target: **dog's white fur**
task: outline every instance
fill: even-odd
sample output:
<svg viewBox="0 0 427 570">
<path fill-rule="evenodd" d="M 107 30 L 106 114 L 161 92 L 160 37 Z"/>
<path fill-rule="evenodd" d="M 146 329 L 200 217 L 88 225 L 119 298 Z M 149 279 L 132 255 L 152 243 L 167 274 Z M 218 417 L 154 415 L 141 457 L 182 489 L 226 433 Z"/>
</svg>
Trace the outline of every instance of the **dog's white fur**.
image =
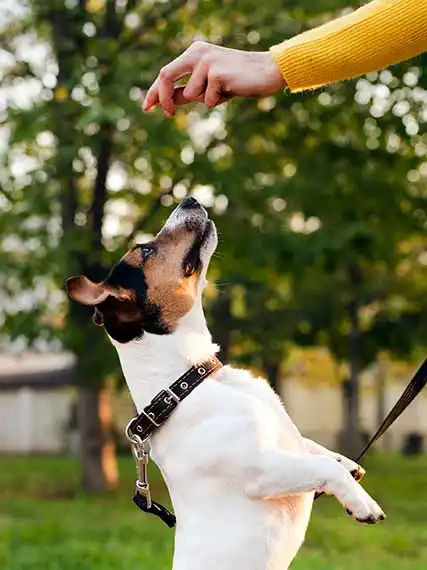
<svg viewBox="0 0 427 570">
<path fill-rule="evenodd" d="M 318 490 L 333 494 L 355 518 L 376 520 L 383 516 L 380 507 L 349 474 L 358 467 L 355 463 L 303 438 L 266 382 L 241 369 L 226 366 L 205 380 L 187 399 L 181 403 L 164 426 L 157 430 L 152 437 L 152 457 L 160 468 L 170 492 L 177 519 L 173 570 L 286 570 L 303 542 L 312 507 L 314 491 Z M 207 268 L 217 242 L 215 231 L 201 250 L 202 270 L 197 299 L 191 311 L 181 319 L 175 332 L 169 335 L 144 334 L 142 339 L 123 344 L 114 341 L 127 382 L 138 411 L 142 410 L 159 391 L 167 387 L 190 367 L 213 355 L 217 350 L 206 325 L 201 300 Z M 183 222 L 186 212 L 177 209 L 166 223 L 172 228 Z"/>
</svg>

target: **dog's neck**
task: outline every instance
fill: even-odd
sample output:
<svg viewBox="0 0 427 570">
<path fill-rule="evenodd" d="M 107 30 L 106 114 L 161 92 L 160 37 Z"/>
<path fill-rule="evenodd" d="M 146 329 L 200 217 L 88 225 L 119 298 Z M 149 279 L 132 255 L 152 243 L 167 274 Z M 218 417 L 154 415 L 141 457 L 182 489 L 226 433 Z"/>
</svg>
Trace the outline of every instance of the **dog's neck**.
<svg viewBox="0 0 427 570">
<path fill-rule="evenodd" d="M 197 364 L 212 356 L 217 352 L 218 348 L 212 341 L 203 312 L 201 301 L 197 300 L 189 313 L 181 319 L 176 330 L 168 335 L 158 335 L 145 333 L 142 338 L 125 344 L 118 343 L 113 341 L 118 353 L 124 375 L 138 412 L 148 405 L 153 397 L 160 391 L 170 385 L 188 370 L 192 365 Z"/>
</svg>

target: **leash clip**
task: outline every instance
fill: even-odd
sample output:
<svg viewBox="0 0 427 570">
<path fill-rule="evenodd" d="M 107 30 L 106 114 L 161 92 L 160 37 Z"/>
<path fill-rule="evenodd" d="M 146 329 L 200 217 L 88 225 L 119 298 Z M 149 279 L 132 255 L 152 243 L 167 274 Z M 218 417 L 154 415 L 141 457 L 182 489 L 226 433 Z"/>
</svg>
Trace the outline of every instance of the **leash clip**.
<svg viewBox="0 0 427 570">
<path fill-rule="evenodd" d="M 150 446 L 149 437 L 143 440 L 136 434 L 131 431 L 130 427 L 134 420 L 133 418 L 127 425 L 125 430 L 126 436 L 131 445 L 131 450 L 136 463 L 137 477 L 135 487 L 136 485 L 136 494 L 144 495 L 146 503 L 148 509 L 150 509 L 152 505 L 150 486 L 148 480 L 147 466 L 148 466 L 150 455 Z"/>
<path fill-rule="evenodd" d="M 146 500 L 147 508 L 150 509 L 152 504 L 150 486 L 148 480 L 147 465 L 148 467 L 150 447 L 148 440 L 141 440 L 136 436 L 141 441 L 132 441 L 131 447 L 133 456 L 135 457 L 137 471 L 136 488 L 136 493 L 144 496 Z"/>
</svg>

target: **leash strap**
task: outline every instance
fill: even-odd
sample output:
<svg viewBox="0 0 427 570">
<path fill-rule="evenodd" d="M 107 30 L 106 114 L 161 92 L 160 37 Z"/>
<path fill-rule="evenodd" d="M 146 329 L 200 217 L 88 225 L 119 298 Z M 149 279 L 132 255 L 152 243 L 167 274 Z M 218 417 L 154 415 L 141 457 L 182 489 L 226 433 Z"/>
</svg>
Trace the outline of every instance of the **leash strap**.
<svg viewBox="0 0 427 570">
<path fill-rule="evenodd" d="M 147 497 L 138 492 L 137 491 L 134 497 L 133 496 L 133 501 L 143 512 L 154 515 L 160 518 L 169 528 L 173 528 L 176 523 L 176 519 L 175 515 L 170 512 L 167 508 L 160 504 L 152 500 L 148 503 Z"/>
<path fill-rule="evenodd" d="M 399 399 L 384 420 L 376 432 L 362 451 L 356 458 L 355 461 L 359 462 L 365 455 L 372 446 L 391 426 L 403 413 L 425 386 L 427 383 L 427 358 L 426 358 L 413 376 L 405 390 Z M 322 493 L 316 493 L 315 498 L 316 499 L 325 493 Z"/>
<path fill-rule="evenodd" d="M 371 447 L 391 426 L 407 408 L 417 396 L 427 383 L 427 357 L 417 371 L 409 383 L 407 387 L 395 405 L 379 427 L 377 431 L 360 454 L 356 458 L 356 462 L 360 461 Z"/>
</svg>

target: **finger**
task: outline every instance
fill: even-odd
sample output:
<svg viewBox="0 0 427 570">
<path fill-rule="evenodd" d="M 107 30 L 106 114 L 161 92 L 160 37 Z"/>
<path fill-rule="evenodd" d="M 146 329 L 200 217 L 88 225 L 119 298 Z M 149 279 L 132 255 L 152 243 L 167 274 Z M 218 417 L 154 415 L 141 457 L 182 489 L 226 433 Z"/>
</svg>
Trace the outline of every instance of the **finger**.
<svg viewBox="0 0 427 570">
<path fill-rule="evenodd" d="M 200 64 L 195 67 L 191 76 L 184 90 L 184 97 L 189 101 L 197 100 L 200 95 L 204 94 L 207 86 L 208 72 L 208 67 L 207 63 L 202 61 Z"/>
<path fill-rule="evenodd" d="M 160 103 L 169 114 L 174 113 L 174 107 L 172 99 L 173 95 L 173 84 L 180 78 L 192 73 L 194 67 L 211 47 L 206 42 L 198 41 L 192 44 L 189 48 L 178 57 L 163 68 L 154 82 L 148 91 L 143 104 L 143 110 L 148 111 L 156 105 Z"/>
<path fill-rule="evenodd" d="M 184 94 L 185 86 L 178 86 L 180 87 L 175 87 L 174 92 L 173 99 L 175 106 L 182 106 L 190 103 L 190 101 L 186 98 Z M 192 99 L 192 101 L 196 101 L 203 102 L 204 100 L 204 93 L 202 93 L 197 97 Z"/>
<path fill-rule="evenodd" d="M 162 107 L 163 106 L 160 100 L 160 94 L 161 82 L 159 76 L 152 85 L 147 93 L 143 102 L 143 110 L 147 112 L 160 103 Z M 176 88 L 172 82 L 172 100 L 174 104 L 174 97 L 173 93 Z M 177 81 L 182 77 L 178 76 L 175 81 Z M 185 76 L 186 74 L 182 75 Z"/>
<path fill-rule="evenodd" d="M 179 86 L 174 89 L 173 101 L 176 107 L 186 105 L 191 102 L 185 97 L 184 92 L 185 86 Z M 216 105 L 219 105 L 228 101 L 234 96 L 230 93 L 222 91 L 220 99 Z M 205 102 L 205 93 L 201 93 L 198 97 L 191 100 L 194 102 Z"/>
<path fill-rule="evenodd" d="M 145 110 L 150 110 L 158 101 L 166 114 L 171 115 L 175 112 L 175 108 L 173 102 L 174 83 L 186 75 L 192 73 L 194 67 L 200 59 L 204 50 L 200 43 L 196 42 L 183 53 L 160 70 L 159 75 L 147 95 L 148 101 L 143 106 Z"/>
<path fill-rule="evenodd" d="M 161 78 L 159 82 L 159 102 L 164 112 L 168 116 L 173 116 L 175 112 L 175 106 L 173 100 L 174 85 L 174 81 L 166 78 Z"/>
<path fill-rule="evenodd" d="M 165 111 L 173 111 L 173 106 L 172 99 L 174 82 L 188 74 L 192 71 L 194 64 L 194 56 L 191 51 L 187 50 L 177 58 L 161 69 L 160 73 L 148 91 L 143 104 L 143 110 L 148 111 L 159 103 L 163 107 Z"/>
<path fill-rule="evenodd" d="M 220 81 L 216 79 L 209 79 L 206 90 L 204 100 L 206 105 L 211 108 L 217 106 L 221 102 L 222 94 L 222 85 Z"/>
<path fill-rule="evenodd" d="M 159 103 L 158 93 L 159 85 L 159 78 L 158 76 L 147 92 L 143 102 L 143 110 L 147 112 L 149 111 Z"/>
</svg>

